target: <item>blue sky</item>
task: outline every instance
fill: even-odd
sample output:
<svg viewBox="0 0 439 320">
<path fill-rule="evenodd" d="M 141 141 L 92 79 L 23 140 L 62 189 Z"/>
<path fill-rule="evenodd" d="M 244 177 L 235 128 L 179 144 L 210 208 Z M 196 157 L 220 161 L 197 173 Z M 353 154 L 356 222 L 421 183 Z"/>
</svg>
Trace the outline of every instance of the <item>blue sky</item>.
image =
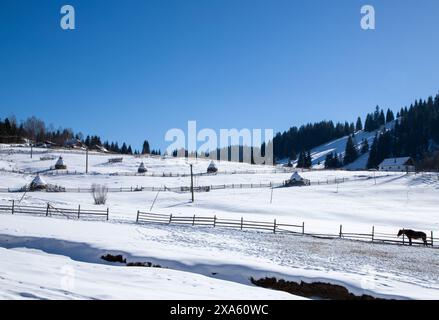
<svg viewBox="0 0 439 320">
<path fill-rule="evenodd" d="M 417 99 L 439 92 L 439 40 L 438 0 L 388 0 L 383 1 L 359 0 L 140 0 L 1 0 L 0 5 L 0 118 L 15 114 L 19 120 L 34 115 L 56 126 L 70 127 L 77 131 L 101 135 L 104 139 L 126 141 L 139 149 L 144 138 L 149 139 L 153 147 L 165 148 L 164 135 L 171 128 L 186 128 L 188 120 L 196 120 L 199 128 L 272 128 L 276 131 L 287 129 L 291 126 L 322 120 L 353 121 L 378 105 L 398 109 Z M 60 28 L 60 7 L 69 3 L 76 8 L 76 30 L 66 32 Z M 360 28 L 360 7 L 365 4 L 374 5 L 376 12 L 376 31 L 365 31 Z"/>
</svg>

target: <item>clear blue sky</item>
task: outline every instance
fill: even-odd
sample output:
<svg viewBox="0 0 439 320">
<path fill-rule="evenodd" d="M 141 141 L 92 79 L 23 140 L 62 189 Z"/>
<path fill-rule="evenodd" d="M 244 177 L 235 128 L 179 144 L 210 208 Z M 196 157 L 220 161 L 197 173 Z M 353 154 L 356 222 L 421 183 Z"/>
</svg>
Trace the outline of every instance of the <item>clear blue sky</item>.
<svg viewBox="0 0 439 320">
<path fill-rule="evenodd" d="M 276 131 L 287 129 L 291 126 L 322 120 L 353 121 L 378 105 L 398 109 L 416 99 L 437 93 L 439 89 L 439 18 L 439 1 L 435 0 L 321 0 L 94 0 L 0 0 L 0 118 L 15 114 L 18 120 L 34 115 L 56 126 L 70 127 L 77 131 L 101 135 L 104 139 L 126 141 L 139 149 L 144 138 L 149 139 L 153 147 L 165 148 L 164 135 L 169 128 L 186 128 L 187 120 L 198 120 L 198 128 L 272 128 Z M 72 4 L 76 10 L 76 31 L 64 31 L 59 27 L 60 9 L 63 4 Z M 373 4 L 376 10 L 376 31 L 365 31 L 360 28 L 360 7 L 365 4 Z"/>
</svg>

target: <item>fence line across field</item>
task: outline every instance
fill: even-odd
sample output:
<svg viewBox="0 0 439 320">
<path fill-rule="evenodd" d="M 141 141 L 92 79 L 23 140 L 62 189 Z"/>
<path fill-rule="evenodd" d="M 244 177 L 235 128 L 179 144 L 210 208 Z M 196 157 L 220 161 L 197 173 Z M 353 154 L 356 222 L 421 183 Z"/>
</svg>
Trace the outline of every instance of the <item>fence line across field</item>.
<svg viewBox="0 0 439 320">
<path fill-rule="evenodd" d="M 77 208 L 66 208 L 56 207 L 49 203 L 46 204 L 46 206 L 34 206 L 24 205 L 20 204 L 13 200 L 11 205 L 0 205 L 0 212 L 2 213 L 21 214 L 25 214 L 50 217 L 55 216 L 62 216 L 68 218 L 77 218 L 77 219 L 90 217 L 95 218 L 104 218 L 105 220 L 109 220 L 109 208 L 104 210 L 92 209 L 83 209 L 79 204 Z"/>
<path fill-rule="evenodd" d="M 318 238 L 333 239 L 340 239 L 375 243 L 390 244 L 408 245 L 405 234 L 400 239 L 394 234 L 375 232 L 375 227 L 371 227 L 371 233 L 357 233 L 343 232 L 342 224 L 338 233 L 319 234 L 319 233 L 306 232 L 305 227 L 305 222 L 296 225 L 292 224 L 279 223 L 275 218 L 273 222 L 263 221 L 245 220 L 242 216 L 241 219 L 220 219 L 215 216 L 211 217 L 192 215 L 194 216 L 177 216 L 137 211 L 136 223 L 141 224 L 145 223 L 169 225 L 174 224 L 198 226 L 225 227 L 243 230 L 245 229 L 271 231 L 269 232 L 294 235 L 304 235 Z M 427 237 L 428 245 L 437 249 L 437 242 L 439 238 L 434 238 L 433 230 Z M 412 242 L 416 246 L 421 246 L 425 244 L 418 242 Z"/>
<path fill-rule="evenodd" d="M 286 186 L 284 181 L 282 182 L 254 183 L 217 184 L 219 185 L 202 185 L 193 187 L 195 192 L 205 192 L 213 190 L 232 189 L 246 189 L 269 188 L 277 188 Z M 161 191 L 167 191 L 181 193 L 191 192 L 191 186 L 178 186 L 174 187 L 158 186 L 132 186 L 130 187 L 108 187 L 108 192 L 135 192 L 150 191 L 154 192 Z M 364 181 L 370 179 L 359 178 L 361 179 L 341 178 L 330 178 L 323 180 L 309 181 L 308 186 L 315 185 L 331 185 L 354 181 Z M 56 191 L 51 191 L 47 190 L 46 192 L 57 192 L 80 193 L 90 193 L 93 188 L 87 188 L 75 187 L 73 188 L 61 188 Z M 0 193 L 15 192 L 23 192 L 24 188 L 0 188 Z"/>
<path fill-rule="evenodd" d="M 137 213 L 135 223 L 140 224 L 154 224 L 169 225 L 173 224 L 182 225 L 227 228 L 243 230 L 254 230 L 271 232 L 275 234 L 298 235 L 329 239 L 340 239 L 365 242 L 387 244 L 404 245 L 408 245 L 408 241 L 405 236 L 399 238 L 394 234 L 384 233 L 375 231 L 375 227 L 372 227 L 370 233 L 357 233 L 345 232 L 341 224 L 338 233 L 328 233 L 326 234 L 307 232 L 305 228 L 305 222 L 298 224 L 292 224 L 280 223 L 276 218 L 272 221 L 262 221 L 240 218 L 241 219 L 221 218 L 214 216 L 198 216 L 194 214 L 190 216 L 144 212 L 138 210 Z M 49 203 L 44 206 L 36 206 L 22 205 L 13 200 L 11 204 L 0 204 L 0 213 L 5 213 L 52 217 L 62 217 L 70 219 L 105 220 L 110 220 L 110 209 L 84 209 L 79 205 L 75 208 L 66 208 L 56 207 Z M 435 238 L 432 230 L 427 236 L 427 240 L 429 247 L 438 248 L 438 244 L 439 238 Z M 419 246 L 424 244 L 416 241 L 412 245 Z"/>
</svg>

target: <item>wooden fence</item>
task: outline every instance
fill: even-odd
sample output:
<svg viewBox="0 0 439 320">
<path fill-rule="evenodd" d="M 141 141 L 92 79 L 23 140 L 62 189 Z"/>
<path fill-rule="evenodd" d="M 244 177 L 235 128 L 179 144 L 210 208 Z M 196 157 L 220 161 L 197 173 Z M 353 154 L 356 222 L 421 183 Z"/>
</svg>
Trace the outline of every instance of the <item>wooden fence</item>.
<svg viewBox="0 0 439 320">
<path fill-rule="evenodd" d="M 401 245 L 409 245 L 408 239 L 404 236 L 398 238 L 396 235 L 397 229 L 394 234 L 377 232 L 375 227 L 372 227 L 370 233 L 360 233 L 346 232 L 341 224 L 337 233 L 328 233 L 324 234 L 305 231 L 305 222 L 298 224 L 293 224 L 281 223 L 275 219 L 272 221 L 257 221 L 243 218 L 237 219 L 226 219 L 215 216 L 200 216 L 195 215 L 189 216 L 143 212 L 139 210 L 136 216 L 136 223 L 141 224 L 160 224 L 169 225 L 173 224 L 193 226 L 202 226 L 218 228 L 230 228 L 240 230 L 253 230 L 269 232 L 277 234 L 298 235 L 302 235 L 327 239 L 341 239 L 374 243 Z M 0 204 L 0 213 L 13 214 L 19 214 L 52 217 L 61 217 L 69 219 L 75 219 L 96 220 L 100 219 L 109 220 L 109 208 L 101 210 L 93 209 L 84 209 L 79 205 L 75 208 L 63 208 L 55 207 L 49 203 L 44 206 L 37 206 L 21 205 L 12 200 L 12 204 Z M 439 248 L 439 238 L 435 238 L 432 230 L 427 235 L 427 240 L 429 248 Z M 412 245 L 419 246 L 423 246 L 422 240 L 414 240 Z"/>
<path fill-rule="evenodd" d="M 222 219 L 215 216 L 211 217 L 207 216 L 183 216 L 179 215 L 175 216 L 171 215 L 150 213 L 137 211 L 136 223 L 148 223 L 171 224 L 177 224 L 197 226 L 203 226 L 222 227 L 233 228 L 242 230 L 247 229 L 270 231 L 274 233 L 289 233 L 304 234 L 304 223 L 301 225 L 285 224 L 277 223 L 275 218 L 273 222 L 262 221 L 246 220 L 242 217 L 239 219 Z"/>
<path fill-rule="evenodd" d="M 195 192 L 204 192 L 213 190 L 232 189 L 251 189 L 274 188 L 285 186 L 285 182 L 270 182 L 266 183 L 248 183 L 230 184 L 208 185 L 202 185 L 193 187 Z M 167 191 L 181 193 L 191 192 L 190 186 L 179 186 L 175 187 L 157 186 L 133 186 L 129 187 L 109 187 L 107 192 L 133 192 L 150 191 L 154 192 L 161 191 Z M 335 178 L 331 179 L 309 181 L 308 186 L 313 185 L 323 185 L 340 184 L 350 181 L 365 180 L 363 179 Z M 90 188 L 84 188 L 79 187 L 75 188 L 63 188 L 62 192 L 75 193 L 89 193 L 93 190 Z M 0 188 L 0 193 L 15 192 L 22 192 L 23 188 Z"/>
<path fill-rule="evenodd" d="M 33 215 L 38 216 L 48 216 L 46 217 L 58 216 L 67 218 L 72 219 L 74 218 L 79 219 L 83 218 L 86 219 L 90 218 L 95 219 L 102 219 L 109 220 L 109 207 L 105 210 L 89 209 L 83 209 L 79 204 L 77 208 L 63 208 L 55 207 L 49 203 L 44 206 L 33 206 L 17 204 L 14 200 L 11 205 L 0 205 L 0 213 L 23 214 Z"/>
<path fill-rule="evenodd" d="M 338 233 L 330 233 L 324 234 L 308 232 L 305 231 L 305 223 L 296 225 L 292 224 L 279 223 L 275 218 L 272 222 L 262 221 L 246 220 L 242 217 L 239 219 L 221 219 L 215 216 L 188 216 L 160 214 L 137 211 L 136 223 L 142 224 L 144 223 L 159 224 L 163 224 L 167 225 L 174 224 L 197 226 L 224 227 L 243 230 L 247 229 L 266 231 L 274 233 L 280 233 L 294 235 L 303 235 L 327 239 L 341 239 L 366 242 L 388 244 L 405 245 L 409 245 L 409 241 L 405 236 L 399 237 L 395 234 L 376 232 L 374 227 L 371 228 L 371 233 L 358 233 L 344 232 L 341 224 Z M 438 248 L 438 244 L 439 238 L 435 238 L 432 230 L 427 236 L 427 242 L 430 247 Z M 414 240 L 412 245 L 419 246 L 425 245 L 421 240 Z"/>
</svg>

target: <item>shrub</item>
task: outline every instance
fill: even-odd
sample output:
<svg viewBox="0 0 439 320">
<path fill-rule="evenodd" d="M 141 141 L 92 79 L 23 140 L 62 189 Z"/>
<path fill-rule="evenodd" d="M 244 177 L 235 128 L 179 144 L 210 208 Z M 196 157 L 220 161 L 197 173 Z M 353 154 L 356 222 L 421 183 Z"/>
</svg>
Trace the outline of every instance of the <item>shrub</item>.
<svg viewBox="0 0 439 320">
<path fill-rule="evenodd" d="M 103 205 L 106 203 L 108 191 L 108 187 L 104 186 L 105 185 L 93 184 L 91 188 L 91 192 L 95 203 L 97 205 Z"/>
</svg>

